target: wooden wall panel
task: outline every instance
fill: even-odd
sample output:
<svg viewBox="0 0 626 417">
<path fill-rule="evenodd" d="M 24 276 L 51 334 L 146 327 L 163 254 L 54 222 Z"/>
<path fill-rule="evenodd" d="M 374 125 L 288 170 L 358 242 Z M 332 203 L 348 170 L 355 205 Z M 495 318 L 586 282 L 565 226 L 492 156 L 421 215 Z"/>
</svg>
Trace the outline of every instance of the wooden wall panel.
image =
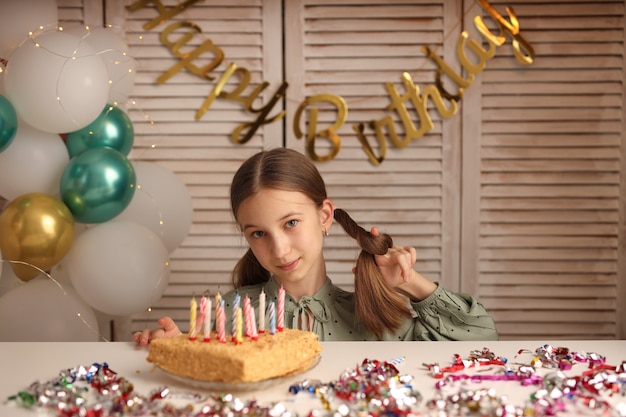
<svg viewBox="0 0 626 417">
<path fill-rule="evenodd" d="M 398 0 L 391 3 L 381 0 L 214 0 L 197 3 L 174 18 L 148 31 L 143 25 L 157 14 L 152 6 L 132 13 L 125 9 L 133 0 L 107 0 L 98 4 L 84 0 L 58 0 L 63 21 L 113 25 L 123 31 L 140 68 L 130 101 L 122 105 L 134 122 L 136 137 L 131 159 L 154 161 L 174 171 L 186 184 L 193 200 L 194 222 L 188 237 L 171 256 L 171 281 L 162 300 L 130 320 L 116 320 L 118 339 L 128 339 L 131 330 L 153 324 L 157 317 L 168 313 L 185 326 L 190 295 L 230 288 L 230 271 L 245 245 L 231 220 L 228 205 L 228 187 L 232 174 L 245 158 L 263 148 L 286 146 L 305 152 L 305 139 L 295 137 L 293 126 L 295 111 L 306 98 L 320 94 L 339 94 L 348 104 L 348 119 L 337 131 L 343 146 L 335 159 L 318 163 L 336 205 L 349 211 L 364 227 L 377 226 L 393 235 L 397 243 L 418 248 L 417 270 L 453 289 L 476 294 L 494 316 L 503 339 L 626 338 L 626 317 L 624 180 L 624 55 L 625 1 L 600 0 L 494 0 L 489 3 L 503 15 L 508 5 L 517 12 L 523 36 L 533 45 L 536 55 L 533 64 L 524 67 L 514 59 L 510 37 L 465 91 L 455 115 L 443 119 L 432 104 L 428 106 L 435 127 L 402 149 L 389 146 L 384 161 L 376 167 L 367 159 L 352 126 L 364 122 L 368 140 L 379 153 L 369 122 L 388 115 L 389 96 L 384 83 L 391 83 L 402 94 L 401 74 L 406 71 L 421 89 L 434 83 L 436 67 L 421 48 L 426 45 L 459 72 L 456 44 L 462 29 L 478 40 L 473 18 L 480 14 L 495 32 L 494 23 L 475 0 Z M 229 137 L 235 127 L 254 118 L 238 104 L 219 98 L 199 121 L 193 116 L 216 83 L 182 70 L 160 85 L 154 80 L 179 61 L 160 40 L 161 31 L 173 22 L 191 21 L 203 30 L 189 43 L 189 50 L 210 39 L 224 51 L 225 59 L 211 74 L 219 77 L 231 62 L 250 70 L 254 85 L 267 80 L 270 84 L 258 103 L 266 103 L 283 80 L 289 83 L 286 97 L 275 110 L 286 109 L 284 120 L 263 126 L 249 143 L 236 146 Z M 353 287 L 351 268 L 357 253 L 354 242 L 334 225 L 327 247 L 328 269 L 333 280 L 349 290 Z M 334 110 L 320 105 L 320 128 L 327 128 L 336 118 Z M 320 139 L 317 149 L 321 155 L 330 148 Z M 181 3 L 176 0 L 162 0 L 169 8 Z M 229 80 L 225 90 L 233 89 L 237 81 Z M 210 62 L 209 54 L 196 63 Z"/>
<path fill-rule="evenodd" d="M 382 151 L 368 123 L 393 113 L 385 109 L 390 102 L 385 85 L 391 82 L 400 95 L 405 92 L 401 79 L 402 72 L 408 72 L 417 84 L 433 84 L 434 72 L 420 48 L 426 43 L 444 54 L 444 39 L 460 8 L 447 6 L 442 2 L 403 1 L 399 2 L 342 0 L 332 1 L 309 0 L 285 3 L 286 41 L 285 48 L 286 78 L 290 83 L 290 93 L 286 104 L 287 112 L 293 114 L 305 98 L 322 94 L 340 95 L 348 105 L 347 121 L 335 133 L 341 138 L 341 149 L 333 160 L 317 164 L 326 181 L 330 197 L 338 207 L 345 209 L 365 228 L 376 226 L 392 235 L 398 244 L 415 246 L 418 251 L 417 269 L 430 278 L 454 287 L 458 268 L 456 263 L 458 227 L 454 221 L 446 222 L 442 216 L 458 217 L 458 192 L 449 192 L 459 185 L 453 170 L 447 170 L 456 153 L 444 144 L 444 132 L 460 122 L 451 120 L 446 127 L 437 113 L 432 111 L 434 129 L 402 149 L 388 145 L 386 157 L 379 165 L 372 164 L 363 150 L 353 127 L 361 122 L 365 127 L 365 134 L 376 155 Z M 329 275 L 335 282 L 348 289 L 353 289 L 352 265 L 358 252 L 354 241 L 345 235 L 339 226 L 335 224 L 327 241 L 326 250 Z M 329 128 L 338 117 L 334 107 L 319 105 L 319 130 Z M 286 130 L 287 146 L 306 152 L 305 138 L 296 138 L 293 128 Z M 319 155 L 326 155 L 329 149 L 319 137 L 316 144 Z M 404 134 L 399 118 L 395 115 L 396 127 Z M 407 103 L 410 112 L 416 111 L 411 104 Z M 300 123 L 305 131 L 306 118 Z"/>
<path fill-rule="evenodd" d="M 249 70 L 252 85 L 243 95 L 249 94 L 252 87 L 266 80 L 271 84 L 254 104 L 261 107 L 269 99 L 282 80 L 281 20 L 280 1 L 249 0 L 236 2 L 224 1 L 198 2 L 173 18 L 147 31 L 143 25 L 156 16 L 156 10 L 150 5 L 135 12 L 121 7 L 109 11 L 113 17 L 122 15 L 132 55 L 137 59 L 140 67 L 128 110 L 135 124 L 135 145 L 130 157 L 139 160 L 153 160 L 172 170 L 187 186 L 193 201 L 193 224 L 187 238 L 172 254 L 170 283 L 162 299 L 149 311 L 135 315 L 130 326 L 118 320 L 127 338 L 130 330 L 152 324 L 159 317 L 166 314 L 179 321 L 183 327 L 187 325 L 189 299 L 208 290 L 213 292 L 230 290 L 230 272 L 243 252 L 243 240 L 232 221 L 228 200 L 230 179 L 243 160 L 263 148 L 282 146 L 282 123 L 262 126 L 248 143 L 236 145 L 230 140 L 231 133 L 241 124 L 253 121 L 256 116 L 245 110 L 241 104 L 217 98 L 201 118 L 197 120 L 196 113 L 230 63 Z M 183 69 L 161 84 L 156 84 L 156 78 L 170 69 L 180 61 L 163 42 L 161 35 L 164 29 L 175 22 L 191 22 L 202 30 L 180 51 L 189 52 L 209 40 L 223 51 L 224 57 L 220 65 L 208 74 L 213 79 L 207 80 Z M 207 51 L 192 63 L 198 66 L 209 65 L 216 55 Z M 224 90 L 232 91 L 240 80 L 235 76 L 228 81 Z M 185 32 L 180 29 L 169 36 L 175 40 Z M 178 1 L 162 1 L 168 8 L 177 5 Z M 134 3 L 129 0 L 124 5 Z"/>
<path fill-rule="evenodd" d="M 535 338 L 596 339 L 617 337 L 624 325 L 620 313 L 620 274 L 619 259 L 623 252 L 622 202 L 623 84 L 623 56 L 624 2 L 576 2 L 492 1 L 492 5 L 503 13 L 506 5 L 512 7 L 518 15 L 522 34 L 535 48 L 536 58 L 532 65 L 522 66 L 514 59 L 509 39 L 488 64 L 470 101 L 475 110 L 466 110 L 464 119 L 480 115 L 480 125 L 475 121 L 462 132 L 468 141 L 464 151 L 469 192 L 477 192 L 477 197 L 465 198 L 468 210 L 463 221 L 465 246 L 470 247 L 475 260 L 464 258 L 470 272 L 467 278 L 496 321 L 503 339 Z"/>
</svg>

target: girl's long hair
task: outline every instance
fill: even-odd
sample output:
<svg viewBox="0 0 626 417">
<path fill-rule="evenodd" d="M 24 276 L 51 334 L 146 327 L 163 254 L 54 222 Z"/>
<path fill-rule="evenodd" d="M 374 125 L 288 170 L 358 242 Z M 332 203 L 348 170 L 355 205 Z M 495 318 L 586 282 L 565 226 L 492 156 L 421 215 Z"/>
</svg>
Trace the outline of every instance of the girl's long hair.
<svg viewBox="0 0 626 417">
<path fill-rule="evenodd" d="M 362 250 L 358 256 L 355 277 L 355 302 L 356 316 L 365 327 L 381 340 L 384 332 L 394 333 L 400 326 L 403 321 L 411 317 L 411 312 L 408 306 L 407 299 L 390 286 L 382 275 L 375 261 L 375 255 L 384 255 L 393 245 L 393 241 L 390 235 L 386 234 L 375 236 L 360 226 L 342 209 L 335 209 L 334 214 L 335 219 L 351 237 L 355 239 Z"/>
<path fill-rule="evenodd" d="M 362 250 L 357 260 L 355 280 L 355 306 L 357 319 L 368 330 L 381 339 L 385 332 L 393 333 L 411 314 L 407 304 L 407 300 L 386 282 L 376 264 L 374 255 L 384 255 L 393 244 L 392 238 L 386 234 L 375 236 L 357 224 L 344 210 L 335 209 L 334 218 L 351 237 L 355 239 Z M 302 192 L 320 209 L 327 198 L 326 188 L 320 173 L 312 162 L 299 152 L 285 148 L 276 148 L 271 150 L 259 152 L 244 162 L 234 175 L 230 191 L 231 210 L 236 220 L 240 206 L 246 199 L 264 189 L 273 189 Z M 270 272 L 263 268 L 249 248 L 233 269 L 232 281 L 235 288 L 267 282 L 270 277 Z"/>
</svg>

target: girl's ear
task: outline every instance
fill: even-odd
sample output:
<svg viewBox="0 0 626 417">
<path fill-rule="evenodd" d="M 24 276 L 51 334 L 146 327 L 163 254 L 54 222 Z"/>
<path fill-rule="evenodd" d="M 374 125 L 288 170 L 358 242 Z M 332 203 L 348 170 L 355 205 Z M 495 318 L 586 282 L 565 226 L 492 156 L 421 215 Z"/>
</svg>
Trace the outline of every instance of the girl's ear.
<svg viewBox="0 0 626 417">
<path fill-rule="evenodd" d="M 327 232 L 329 231 L 334 219 L 334 213 L 335 207 L 330 199 L 325 199 L 323 202 L 321 207 L 319 211 L 322 230 Z"/>
</svg>

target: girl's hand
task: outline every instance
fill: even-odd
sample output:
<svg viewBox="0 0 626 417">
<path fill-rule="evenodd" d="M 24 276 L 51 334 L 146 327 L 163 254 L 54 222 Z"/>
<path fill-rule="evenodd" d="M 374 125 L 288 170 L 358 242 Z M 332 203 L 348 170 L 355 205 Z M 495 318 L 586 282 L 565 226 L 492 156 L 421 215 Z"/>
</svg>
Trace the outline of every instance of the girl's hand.
<svg viewBox="0 0 626 417">
<path fill-rule="evenodd" d="M 139 345 L 143 346 L 147 345 L 150 341 L 154 339 L 165 338 L 171 338 L 182 334 L 178 327 L 173 320 L 169 317 L 164 317 L 159 319 L 157 323 L 162 327 L 154 330 L 146 329 L 142 331 L 134 333 L 133 340 Z"/>
<path fill-rule="evenodd" d="M 425 299 L 436 290 L 437 284 L 425 278 L 413 268 L 416 262 L 416 248 L 405 246 L 392 246 L 385 255 L 375 255 L 375 261 L 385 280 L 388 284 L 414 301 L 419 301 Z M 374 236 L 379 236 L 380 232 L 376 227 L 372 227 L 371 232 Z"/>
<path fill-rule="evenodd" d="M 416 262 L 416 249 L 408 246 L 394 246 L 389 249 L 385 255 L 375 255 L 375 262 L 379 269 L 383 277 L 388 284 L 414 301 L 419 301 L 424 299 L 431 295 L 437 288 L 437 284 L 423 277 L 420 273 L 413 269 Z M 372 227 L 371 232 L 373 236 L 379 236 L 380 232 L 376 227 Z M 355 267 L 353 273 L 357 272 Z"/>
<path fill-rule="evenodd" d="M 408 246 L 394 246 L 389 249 L 385 255 L 375 255 L 375 261 L 385 279 L 391 286 L 395 288 L 410 281 L 415 272 L 413 268 L 416 262 L 416 249 Z M 376 227 L 372 227 L 371 232 L 374 236 L 379 236 L 380 232 Z"/>
</svg>

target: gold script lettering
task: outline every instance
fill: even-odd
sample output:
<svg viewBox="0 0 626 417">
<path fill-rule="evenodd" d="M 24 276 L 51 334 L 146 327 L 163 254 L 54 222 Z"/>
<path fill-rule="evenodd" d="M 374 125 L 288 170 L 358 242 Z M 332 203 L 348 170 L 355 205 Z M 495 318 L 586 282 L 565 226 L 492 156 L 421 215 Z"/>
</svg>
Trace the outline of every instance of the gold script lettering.
<svg viewBox="0 0 626 417">
<path fill-rule="evenodd" d="M 231 140 L 237 144 L 243 144 L 248 142 L 256 132 L 260 126 L 277 121 L 286 115 L 285 110 L 281 111 L 276 115 L 272 117 L 267 117 L 270 111 L 285 94 L 288 85 L 287 81 L 282 83 L 266 105 L 257 109 L 252 106 L 254 102 L 262 91 L 270 85 L 266 81 L 260 84 L 247 96 L 241 96 L 249 85 L 251 77 L 250 71 L 245 68 L 238 68 L 236 64 L 231 63 L 222 75 L 209 95 L 205 100 L 200 108 L 196 113 L 196 120 L 200 119 L 209 108 L 212 103 L 217 97 L 243 103 L 247 111 L 253 113 L 258 113 L 258 117 L 254 122 L 242 123 L 238 125 L 231 135 Z M 235 73 L 240 77 L 240 81 L 233 91 L 229 92 L 224 90 L 225 85 Z"/>
<path fill-rule="evenodd" d="M 268 115 L 271 110 L 285 94 L 288 84 L 287 82 L 283 82 L 279 87 L 267 104 L 259 109 L 252 109 L 252 100 L 246 109 L 251 112 L 260 114 L 254 122 L 241 124 L 232 132 L 231 137 L 232 141 L 236 144 L 244 144 L 249 141 L 261 125 L 275 122 L 285 116 L 285 111 L 283 110 L 276 115 L 268 119 Z M 257 88 L 255 91 L 255 96 L 261 91 Z M 264 86 L 270 85 L 267 83 L 263 83 Z M 246 133 L 241 137 L 242 132 Z"/>
<path fill-rule="evenodd" d="M 321 94 L 306 98 L 299 106 L 294 116 L 293 125 L 294 134 L 299 140 L 304 135 L 300 127 L 300 121 L 303 111 L 312 104 L 319 102 L 327 102 L 333 104 L 337 110 L 337 118 L 330 128 L 317 132 L 317 126 L 318 108 L 312 107 L 309 112 L 309 118 L 306 139 L 306 149 L 309 156 L 312 159 L 319 162 L 323 162 L 331 160 L 336 156 L 341 147 L 341 139 L 334 133 L 346 122 L 348 109 L 345 100 L 340 96 L 328 94 Z M 317 135 L 330 141 L 331 149 L 327 155 L 321 156 L 317 154 L 315 143 L 315 139 Z"/>
<path fill-rule="evenodd" d="M 488 60 L 495 56 L 496 49 L 494 44 L 490 42 L 490 50 L 485 50 L 475 39 L 469 39 L 469 34 L 465 31 L 463 31 L 460 36 L 459 41 L 457 44 L 457 56 L 462 66 L 473 76 L 483 71 Z M 465 53 L 466 45 L 478 58 L 478 63 L 472 63 Z"/>
<path fill-rule="evenodd" d="M 154 4 L 160 14 L 149 22 L 145 23 L 143 27 L 146 30 L 150 30 L 159 25 L 165 22 L 194 4 L 204 0 L 188 0 L 169 9 L 162 4 L 160 0 L 139 0 L 126 7 L 128 11 L 136 11 L 150 4 Z"/>
<path fill-rule="evenodd" d="M 410 75 L 405 72 L 402 76 L 403 83 L 406 91 L 404 95 L 400 96 L 392 83 L 387 82 L 386 85 L 392 103 L 387 106 L 386 110 L 395 111 L 399 116 L 405 129 L 406 137 L 404 141 L 399 141 L 402 143 L 422 137 L 426 132 L 434 128 L 430 115 L 428 114 L 427 103 L 428 98 L 432 98 L 440 114 L 446 118 L 452 116 L 457 111 L 456 101 L 451 100 L 449 109 L 445 104 L 439 90 L 433 85 L 426 87 L 420 98 L 419 87 L 415 85 Z M 420 130 L 416 129 L 411 117 L 403 102 L 411 101 L 421 123 Z"/>
<path fill-rule="evenodd" d="M 386 142 L 383 136 L 378 134 L 377 130 L 377 138 L 380 152 L 380 156 L 376 157 L 373 150 L 366 137 L 364 131 L 364 124 L 362 123 L 352 125 L 353 130 L 357 133 L 357 138 L 361 144 L 363 149 L 369 160 L 374 166 L 380 165 L 385 158 L 387 149 Z M 370 127 L 374 128 L 374 121 L 370 121 Z"/>
<path fill-rule="evenodd" d="M 187 27 L 192 29 L 197 33 L 201 33 L 201 29 L 197 25 L 187 22 L 176 22 L 165 28 L 161 33 L 160 37 L 163 44 L 169 47 L 172 54 L 180 58 L 179 62 L 173 66 L 163 74 L 157 78 L 157 83 L 162 84 L 178 72 L 185 68 L 195 75 L 207 80 L 213 80 L 215 77 L 208 76 L 208 73 L 221 64 L 224 58 L 224 54 L 220 47 L 213 44 L 211 40 L 207 40 L 197 47 L 188 53 L 181 52 L 181 47 L 188 43 L 194 37 L 195 33 L 185 33 L 181 38 L 174 42 L 169 40 L 169 35 L 175 30 L 182 27 Z M 210 52 L 214 54 L 214 58 L 210 63 L 203 67 L 197 66 L 192 62 L 205 52 Z"/>
<path fill-rule="evenodd" d="M 532 45 L 521 35 L 519 21 L 514 11 L 511 7 L 506 7 L 506 10 L 509 16 L 510 22 L 503 18 L 495 8 L 494 9 L 487 0 L 477 0 L 478 2 L 483 8 L 500 26 L 502 30 L 509 34 L 512 38 L 512 43 L 516 59 L 521 63 L 527 65 L 533 63 L 535 54 Z M 479 15 L 474 19 L 479 21 L 482 27 L 487 28 Z"/>
<path fill-rule="evenodd" d="M 228 80 L 233 74 L 237 70 L 237 65 L 232 62 L 222 74 L 213 88 L 198 110 L 196 111 L 195 120 L 199 120 L 208 110 L 213 102 L 221 93 Z"/>
<path fill-rule="evenodd" d="M 375 131 L 380 156 L 376 156 L 365 134 L 365 126 L 362 122 L 352 126 L 365 153 L 372 164 L 379 165 L 386 158 L 387 140 L 395 147 L 403 148 L 435 127 L 426 107 L 430 98 L 442 118 L 449 118 L 457 112 L 457 102 L 461 100 L 464 90 L 472 84 L 476 75 L 483 71 L 488 61 L 494 57 L 497 49 L 505 43 L 507 34 L 511 37 L 515 57 L 521 64 L 531 64 L 534 59 L 534 49 L 520 33 L 520 25 L 513 8 L 507 7 L 508 20 L 498 13 L 487 0 L 477 0 L 481 6 L 497 24 L 500 32 L 497 36 L 489 30 L 480 16 L 474 18 L 474 26 L 488 44 L 488 48 L 470 38 L 466 31 L 461 32 L 457 42 L 456 53 L 461 66 L 467 73 L 465 78 L 453 69 L 427 45 L 422 48 L 426 55 L 436 66 L 435 84 L 425 87 L 421 93 L 408 73 L 403 73 L 401 78 L 406 92 L 402 96 L 391 82 L 385 83 L 391 102 L 385 110 L 395 112 L 404 128 L 404 138 L 396 130 L 397 123 L 392 114 L 369 122 L 369 127 Z M 284 81 L 272 96 L 267 104 L 259 108 L 254 108 L 254 103 L 270 83 L 263 82 L 256 86 L 248 96 L 243 95 L 250 85 L 251 76 L 249 70 L 231 63 L 221 75 L 210 93 L 196 112 L 195 119 L 199 120 L 208 110 L 217 97 L 242 103 L 247 112 L 259 114 L 255 121 L 238 125 L 231 135 L 232 141 L 237 144 L 246 144 L 261 126 L 279 120 L 285 116 L 284 110 L 272 117 L 267 115 L 285 95 L 288 84 Z M 161 41 L 176 56 L 180 58 L 179 62 L 158 78 L 157 83 L 163 83 L 183 69 L 188 69 L 191 73 L 208 80 L 216 79 L 207 74 L 223 63 L 224 52 L 209 40 L 189 52 L 181 51 L 202 30 L 194 23 L 183 21 L 171 24 L 161 32 Z M 315 102 L 329 102 L 337 108 L 337 118 L 331 127 L 317 132 L 319 109 L 315 107 L 310 108 L 306 140 L 306 150 L 311 159 L 322 162 L 334 159 L 341 147 L 341 139 L 335 132 L 346 122 L 348 106 L 342 97 L 330 94 L 320 94 L 305 99 L 297 109 L 293 122 L 294 132 L 297 138 L 301 138 L 300 120 L 305 109 Z M 130 12 L 154 4 L 159 15 L 143 26 L 147 31 L 165 22 L 201 0 L 187 0 L 176 6 L 167 9 L 159 0 L 138 0 L 126 7 Z M 330 150 L 325 156 L 317 153 L 315 140 L 317 135 L 330 141 Z M 214 58 L 208 65 L 200 67 L 192 63 L 204 52 L 213 52 Z M 459 88 L 455 95 L 444 89 L 442 78 L 445 74 Z M 241 79 L 231 92 L 224 91 L 225 86 L 235 73 Z M 173 31 L 183 28 L 191 29 L 173 42 L 169 37 Z M 421 125 L 417 128 L 406 105 L 410 101 Z M 467 57 L 467 50 L 473 52 L 475 59 Z"/>
</svg>

